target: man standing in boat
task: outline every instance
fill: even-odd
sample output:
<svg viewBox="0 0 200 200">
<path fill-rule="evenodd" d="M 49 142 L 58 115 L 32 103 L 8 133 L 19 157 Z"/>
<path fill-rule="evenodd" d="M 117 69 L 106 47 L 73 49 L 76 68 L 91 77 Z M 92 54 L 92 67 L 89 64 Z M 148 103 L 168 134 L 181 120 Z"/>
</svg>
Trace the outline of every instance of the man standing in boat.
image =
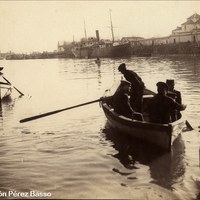
<svg viewBox="0 0 200 200">
<path fill-rule="evenodd" d="M 157 93 L 152 99 L 147 109 L 147 110 L 149 114 L 150 122 L 157 123 L 166 124 L 172 122 L 171 115 L 172 110 L 177 109 L 175 110 L 181 111 L 186 109 L 186 105 L 175 102 L 172 98 L 167 96 L 168 89 L 168 85 L 166 83 L 162 82 L 159 82 L 156 84 L 157 86 L 158 95 Z"/>
<path fill-rule="evenodd" d="M 130 101 L 130 104 L 134 111 L 142 113 L 142 103 L 144 88 L 145 88 L 144 83 L 141 78 L 138 74 L 131 70 L 127 70 L 126 68 L 126 64 L 124 63 L 122 63 L 118 68 L 119 71 L 124 75 L 125 79 L 131 83 Z"/>
</svg>

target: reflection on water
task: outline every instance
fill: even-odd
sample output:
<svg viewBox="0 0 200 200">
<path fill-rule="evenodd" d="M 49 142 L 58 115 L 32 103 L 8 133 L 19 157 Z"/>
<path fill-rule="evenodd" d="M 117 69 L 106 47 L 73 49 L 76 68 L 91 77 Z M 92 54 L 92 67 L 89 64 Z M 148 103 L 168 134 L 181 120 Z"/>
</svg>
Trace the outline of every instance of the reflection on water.
<svg viewBox="0 0 200 200">
<path fill-rule="evenodd" d="M 153 182 L 157 184 L 170 189 L 174 189 L 175 188 L 175 184 L 180 183 L 178 184 L 182 183 L 184 177 L 185 169 L 185 164 L 184 160 L 185 152 L 185 148 L 184 143 L 181 137 L 181 135 L 179 135 L 179 137 L 175 140 L 173 145 L 172 147 L 172 151 L 159 157 L 156 161 L 150 164 L 151 176 L 152 176 L 154 180 Z"/>
<path fill-rule="evenodd" d="M 199 133 L 200 105 L 200 58 L 186 57 L 150 57 L 146 58 L 132 57 L 133 58 L 101 59 L 101 65 L 97 65 L 93 59 L 57 59 L 12 61 L 4 60 L 0 62 L 4 66 L 4 73 L 13 84 L 26 95 L 19 99 L 19 94 L 13 90 L 12 101 L 2 103 L 0 111 L 0 166 L 0 191 L 8 190 L 25 191 L 35 190 L 40 191 L 50 191 L 54 198 L 133 198 L 130 192 L 132 188 L 138 185 L 154 183 L 176 193 L 182 199 L 188 200 L 197 198 L 200 189 L 199 184 L 200 171 L 199 166 L 199 151 L 200 137 Z M 187 104 L 187 109 L 183 112 L 187 119 L 195 130 L 182 133 L 181 137 L 175 142 L 171 153 L 167 153 L 155 147 L 137 140 L 132 140 L 111 130 L 105 125 L 107 121 L 101 109 L 98 104 L 93 104 L 46 117 L 26 123 L 20 124 L 20 119 L 94 100 L 102 96 L 106 89 L 110 88 L 114 82 L 122 79 L 117 67 L 123 62 L 127 63 L 127 68 L 135 70 L 142 78 L 147 88 L 156 91 L 156 83 L 168 79 L 175 79 L 177 90 L 182 92 L 183 103 Z"/>
<path fill-rule="evenodd" d="M 182 182 L 185 171 L 184 154 L 185 156 L 185 147 L 180 134 L 176 141 L 175 139 L 171 152 L 167 152 L 160 148 L 147 143 L 141 140 L 125 135 L 121 132 L 118 132 L 108 126 L 102 130 L 104 134 L 105 139 L 109 141 L 114 149 L 118 152 L 112 155 L 111 155 L 119 160 L 125 168 L 129 169 L 138 170 L 137 163 L 148 166 L 150 171 L 151 176 L 153 180 L 151 182 L 162 186 L 168 189 L 173 189 L 174 184 Z M 113 171 L 123 174 L 123 173 L 116 169 Z"/>
<path fill-rule="evenodd" d="M 1 132 L 3 127 L 2 122 L 3 122 L 3 118 L 2 115 L 3 117 L 2 110 L 2 103 L 0 98 L 0 130 Z"/>
</svg>

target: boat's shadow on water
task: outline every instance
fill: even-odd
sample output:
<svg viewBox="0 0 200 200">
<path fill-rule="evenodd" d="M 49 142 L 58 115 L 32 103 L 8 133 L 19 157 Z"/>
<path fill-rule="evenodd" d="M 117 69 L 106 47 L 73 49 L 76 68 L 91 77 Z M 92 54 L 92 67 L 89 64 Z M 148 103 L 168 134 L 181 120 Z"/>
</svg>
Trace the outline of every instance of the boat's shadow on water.
<svg viewBox="0 0 200 200">
<path fill-rule="evenodd" d="M 149 166 L 150 174 L 151 178 L 152 178 L 151 182 L 159 185 L 168 189 L 174 189 L 173 185 L 177 183 L 181 183 L 185 172 L 185 164 L 184 160 L 185 152 L 185 146 L 180 134 L 176 140 L 175 140 L 171 150 L 171 152 L 167 152 L 167 151 L 161 148 L 148 143 L 139 139 L 133 138 L 130 137 L 121 132 L 115 130 L 106 125 L 102 132 L 106 140 L 110 142 L 113 147 L 117 152 L 116 154 L 110 155 L 118 159 L 121 164 L 127 169 L 132 170 L 130 169 L 137 170 L 138 166 L 136 165 L 139 164 Z"/>
</svg>

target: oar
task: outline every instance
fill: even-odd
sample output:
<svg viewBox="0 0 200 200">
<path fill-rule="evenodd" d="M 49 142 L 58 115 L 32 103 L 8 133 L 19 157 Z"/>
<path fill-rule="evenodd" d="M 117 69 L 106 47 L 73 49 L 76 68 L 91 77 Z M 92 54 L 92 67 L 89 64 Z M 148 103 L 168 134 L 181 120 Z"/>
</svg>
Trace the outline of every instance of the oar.
<svg viewBox="0 0 200 200">
<path fill-rule="evenodd" d="M 22 95 L 20 96 L 24 96 L 24 94 L 15 87 L 13 86 L 14 89 Z M 5 81 L 7 81 L 7 83 L 12 84 L 3 76 L 2 76 Z"/>
<path fill-rule="evenodd" d="M 21 121 L 20 119 L 20 123 L 26 122 L 40 118 L 55 114 L 60 112 L 68 110 L 79 107 L 83 106 L 97 102 L 102 101 L 102 98 L 101 98 L 88 102 L 84 103 L 69 107 L 53 111 L 49 112 L 34 116 L 22 119 Z"/>
<path fill-rule="evenodd" d="M 193 130 L 193 128 L 190 123 L 186 120 L 186 125 L 188 129 L 189 127 L 189 130 Z"/>
</svg>

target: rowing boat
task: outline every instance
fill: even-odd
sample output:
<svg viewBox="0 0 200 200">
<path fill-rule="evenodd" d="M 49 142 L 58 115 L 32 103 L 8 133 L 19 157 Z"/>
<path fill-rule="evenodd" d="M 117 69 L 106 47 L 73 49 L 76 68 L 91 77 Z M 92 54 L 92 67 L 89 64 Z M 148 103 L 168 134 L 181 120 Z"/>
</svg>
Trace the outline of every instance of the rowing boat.
<svg viewBox="0 0 200 200">
<path fill-rule="evenodd" d="M 2 99 L 2 101 L 6 100 L 5 101 L 11 98 L 12 88 L 10 83 L 9 85 L 7 81 L 7 83 L 3 82 L 0 80 L 0 102 Z M 0 67 L 0 78 L 2 77 L 3 73 L 1 72 L 3 69 L 3 67 Z"/>
<path fill-rule="evenodd" d="M 186 126 L 186 122 L 187 121 L 182 118 L 181 118 L 174 122 L 166 124 L 162 124 L 154 123 L 149 122 L 147 113 L 142 113 L 144 117 L 144 121 L 140 121 L 125 117 L 125 116 L 120 115 L 114 111 L 114 109 L 110 106 L 109 99 L 110 98 L 103 98 L 106 99 L 102 101 L 102 107 L 109 124 L 111 128 L 113 128 L 119 132 L 123 134 L 124 133 L 133 136 L 133 138 L 138 138 L 146 141 L 152 144 L 156 145 L 165 149 L 169 151 L 174 141 Z M 155 93 L 150 90 L 145 89 L 143 97 L 143 107 L 144 107 L 148 104 L 149 100 L 153 97 Z M 114 94 L 113 92 L 119 87 L 114 86 L 115 90 L 107 90 L 105 95 L 103 96 L 111 96 L 111 93 Z"/>
<path fill-rule="evenodd" d="M 12 87 L 11 86 L 5 87 L 0 85 L 0 99 L 2 102 L 7 101 L 11 99 Z"/>
</svg>

